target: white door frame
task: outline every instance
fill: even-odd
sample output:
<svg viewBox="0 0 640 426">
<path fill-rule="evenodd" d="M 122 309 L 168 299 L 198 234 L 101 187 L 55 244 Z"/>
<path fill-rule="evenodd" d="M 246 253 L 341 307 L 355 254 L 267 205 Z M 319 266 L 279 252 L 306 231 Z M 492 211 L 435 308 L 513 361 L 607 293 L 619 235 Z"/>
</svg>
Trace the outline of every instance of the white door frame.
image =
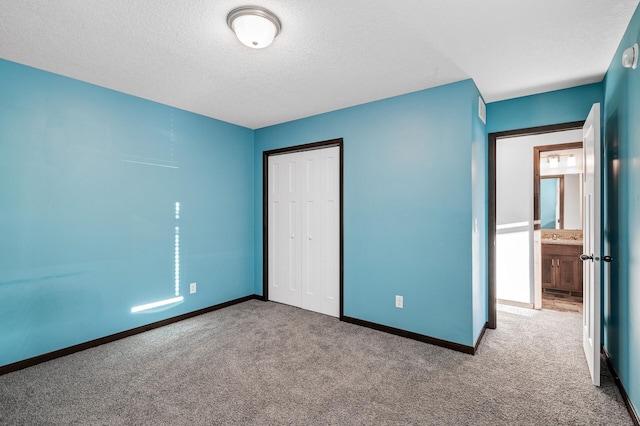
<svg viewBox="0 0 640 426">
<path fill-rule="evenodd" d="M 343 138 L 324 141 L 265 151 L 263 153 L 263 233 L 263 291 L 262 300 L 269 300 L 269 243 L 268 226 L 269 222 L 268 173 L 268 160 L 270 156 L 274 155 L 334 147 L 339 147 L 340 151 L 339 176 L 340 205 L 339 218 L 339 294 L 339 319 L 343 320 L 344 314 L 343 304 L 344 262 L 344 216 L 343 212 L 344 208 L 344 151 Z"/>
</svg>

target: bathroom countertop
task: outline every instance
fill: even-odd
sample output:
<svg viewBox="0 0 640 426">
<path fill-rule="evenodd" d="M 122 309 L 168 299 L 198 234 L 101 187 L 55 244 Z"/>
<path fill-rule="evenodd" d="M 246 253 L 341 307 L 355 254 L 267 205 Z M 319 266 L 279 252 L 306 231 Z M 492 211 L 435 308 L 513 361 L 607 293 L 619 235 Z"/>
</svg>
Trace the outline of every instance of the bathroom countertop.
<svg viewBox="0 0 640 426">
<path fill-rule="evenodd" d="M 564 239 L 560 239 L 544 238 L 545 239 L 541 239 L 541 243 L 543 244 L 547 244 L 568 245 L 573 245 L 582 246 L 584 241 L 580 240 Z"/>
</svg>

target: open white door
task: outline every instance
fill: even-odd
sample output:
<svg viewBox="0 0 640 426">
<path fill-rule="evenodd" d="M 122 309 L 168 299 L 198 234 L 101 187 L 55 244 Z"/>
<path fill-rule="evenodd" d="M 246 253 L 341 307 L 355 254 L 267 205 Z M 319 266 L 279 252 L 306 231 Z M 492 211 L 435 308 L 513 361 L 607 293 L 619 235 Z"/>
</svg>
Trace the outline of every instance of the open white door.
<svg viewBox="0 0 640 426">
<path fill-rule="evenodd" d="M 584 175 L 583 242 L 583 284 L 583 346 L 592 380 L 594 385 L 600 386 L 600 364 L 601 292 L 600 258 L 601 236 L 601 224 L 600 139 L 600 103 L 593 105 L 583 128 Z"/>
</svg>

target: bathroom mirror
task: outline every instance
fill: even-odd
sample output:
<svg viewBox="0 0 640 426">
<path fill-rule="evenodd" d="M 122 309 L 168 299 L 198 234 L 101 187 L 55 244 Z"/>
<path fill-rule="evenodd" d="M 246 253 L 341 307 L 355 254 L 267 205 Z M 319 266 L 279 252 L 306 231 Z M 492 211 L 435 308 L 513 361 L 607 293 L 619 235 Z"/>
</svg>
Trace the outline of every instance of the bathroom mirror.
<svg viewBox="0 0 640 426">
<path fill-rule="evenodd" d="M 534 229 L 551 229 L 582 230 L 582 142 L 572 143 L 534 147 Z"/>
<path fill-rule="evenodd" d="M 546 176 L 540 178 L 540 229 L 564 229 L 564 176 L 560 175 L 558 176 Z"/>
</svg>

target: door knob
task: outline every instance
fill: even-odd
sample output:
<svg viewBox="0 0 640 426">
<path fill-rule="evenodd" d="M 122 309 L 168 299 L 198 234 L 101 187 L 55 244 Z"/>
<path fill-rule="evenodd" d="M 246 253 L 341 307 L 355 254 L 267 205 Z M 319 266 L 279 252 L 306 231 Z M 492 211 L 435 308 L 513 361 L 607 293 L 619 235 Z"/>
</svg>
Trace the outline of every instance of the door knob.
<svg viewBox="0 0 640 426">
<path fill-rule="evenodd" d="M 593 261 L 593 255 L 590 255 L 582 254 L 580 257 L 581 260 L 584 261 L 590 260 Z"/>
<path fill-rule="evenodd" d="M 607 262 L 611 262 L 613 260 L 611 256 L 603 256 L 601 259 L 602 261 Z"/>
</svg>

